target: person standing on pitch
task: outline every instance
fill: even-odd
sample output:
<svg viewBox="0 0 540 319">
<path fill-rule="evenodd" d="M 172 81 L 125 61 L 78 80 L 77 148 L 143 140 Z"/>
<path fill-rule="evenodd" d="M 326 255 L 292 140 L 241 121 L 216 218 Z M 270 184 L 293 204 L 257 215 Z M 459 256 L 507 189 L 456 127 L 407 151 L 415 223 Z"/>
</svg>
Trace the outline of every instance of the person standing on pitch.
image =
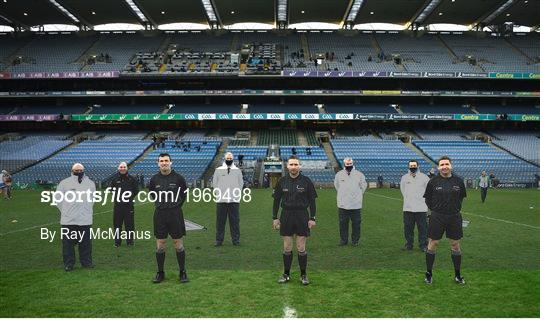
<svg viewBox="0 0 540 319">
<path fill-rule="evenodd" d="M 363 201 L 363 195 L 367 189 L 368 184 L 363 173 L 355 169 L 352 158 L 344 158 L 344 169 L 335 174 L 334 185 L 337 192 L 337 203 L 339 215 L 340 246 L 344 246 L 348 244 L 349 219 L 352 223 L 352 228 L 351 241 L 353 246 L 359 246 L 361 231 L 361 212 Z"/>
<path fill-rule="evenodd" d="M 292 254 L 293 242 L 295 239 L 298 252 L 298 258 L 301 274 L 301 281 L 303 285 L 309 285 L 309 281 L 306 273 L 307 265 L 306 238 L 310 235 L 310 231 L 316 224 L 315 220 L 316 212 L 316 200 L 317 194 L 314 185 L 310 179 L 300 173 L 300 162 L 297 156 L 293 155 L 288 158 L 287 164 L 288 174 L 280 178 L 276 185 L 273 194 L 273 229 L 280 229 L 280 234 L 283 238 L 284 248 L 283 253 L 284 271 L 283 275 L 279 278 L 278 283 L 287 283 L 290 279 L 290 270 L 293 258 Z M 281 216 L 278 217 L 279 207 L 282 207 Z"/>
<path fill-rule="evenodd" d="M 170 235 L 173 240 L 176 251 L 176 255 L 180 273 L 179 276 L 181 284 L 189 281 L 185 268 L 185 251 L 182 238 L 186 233 L 185 223 L 182 208 L 188 190 L 184 177 L 171 169 L 172 162 L 169 153 L 161 153 L 158 157 L 159 172 L 150 179 L 149 186 L 149 198 L 151 198 L 151 193 L 155 194 L 154 231 L 157 247 L 156 254 L 156 258 L 158 269 L 156 276 L 153 280 L 154 283 L 161 283 L 165 278 L 164 268 L 166 243 L 167 237 Z"/>
<path fill-rule="evenodd" d="M 75 163 L 71 168 L 72 175 L 59 183 L 57 187 L 56 191 L 62 193 L 64 200 L 56 204 L 61 214 L 60 222 L 62 230 L 70 235 L 68 236 L 62 236 L 63 256 L 64 267 L 65 271 L 72 271 L 75 264 L 75 253 L 74 246 L 78 245 L 80 264 L 85 268 L 93 268 L 92 255 L 92 243 L 90 233 L 90 229 L 93 222 L 93 201 L 85 195 L 74 197 L 74 201 L 66 199 L 72 198 L 73 194 L 67 196 L 67 193 L 83 194 L 89 191 L 92 195 L 96 190 L 94 182 L 84 175 L 84 166 L 79 163 Z M 73 234 L 77 235 L 74 237 L 71 236 Z"/>
<path fill-rule="evenodd" d="M 418 242 L 420 250 L 426 253 L 427 247 L 427 212 L 428 208 L 423 197 L 428 183 L 430 179 L 427 175 L 419 171 L 419 166 L 417 160 L 410 160 L 408 163 L 409 173 L 402 176 L 400 183 L 400 188 L 403 198 L 403 211 L 404 233 L 406 243 L 402 250 L 412 250 L 414 239 L 414 227 L 416 222 L 418 232 Z"/>
<path fill-rule="evenodd" d="M 444 156 L 438 160 L 438 168 L 439 174 L 431 179 L 428 183 L 424 196 L 427 207 L 431 210 L 431 215 L 428 228 L 428 235 L 429 239 L 428 248 L 426 252 L 426 268 L 425 281 L 428 285 L 432 283 L 432 271 L 437 247 L 442 236 L 446 231 L 446 237 L 450 239 L 451 251 L 451 258 L 453 262 L 455 273 L 455 282 L 459 284 L 465 284 L 465 281 L 460 272 L 462 255 L 461 255 L 460 240 L 463 236 L 461 209 L 463 200 L 466 196 L 466 190 L 464 182 L 461 178 L 452 174 L 452 163 L 450 157 Z"/>
<path fill-rule="evenodd" d="M 121 244 L 120 232 L 122 229 L 122 224 L 124 224 L 124 228 L 128 235 L 126 242 L 127 246 L 132 246 L 134 241 L 134 229 L 135 231 L 134 222 L 134 200 L 138 193 L 139 189 L 137 180 L 128 173 L 127 162 L 121 162 L 118 166 L 118 173 L 113 178 L 110 184 L 110 187 L 116 189 L 116 193 L 120 194 L 117 198 L 123 199 L 125 193 L 128 200 L 126 201 L 115 201 L 113 211 L 113 225 L 116 236 L 114 246 L 118 248 Z"/>
<path fill-rule="evenodd" d="M 213 177 L 213 187 L 217 202 L 216 213 L 216 237 L 215 246 L 222 246 L 225 232 L 225 226 L 228 216 L 232 243 L 236 246 L 240 245 L 239 211 L 239 207 L 243 186 L 243 176 L 241 170 L 233 164 L 233 155 L 230 151 L 224 155 L 225 160 L 222 166 L 216 168 Z"/>
<path fill-rule="evenodd" d="M 487 175 L 486 171 L 482 171 L 481 175 L 479 178 L 479 185 L 481 192 L 481 199 L 482 203 L 484 203 L 487 195 L 488 188 L 490 183 L 490 179 Z"/>
</svg>

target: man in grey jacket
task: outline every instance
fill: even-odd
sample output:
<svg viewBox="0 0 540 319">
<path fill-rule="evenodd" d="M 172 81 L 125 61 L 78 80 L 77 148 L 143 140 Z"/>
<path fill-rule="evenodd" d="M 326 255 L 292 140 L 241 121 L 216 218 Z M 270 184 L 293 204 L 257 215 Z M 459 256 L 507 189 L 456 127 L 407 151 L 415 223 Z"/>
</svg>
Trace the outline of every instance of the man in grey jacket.
<svg viewBox="0 0 540 319">
<path fill-rule="evenodd" d="M 367 183 L 364 174 L 355 169 L 352 158 L 344 158 L 344 169 L 338 172 L 335 177 L 334 184 L 337 194 L 337 203 L 339 214 L 340 240 L 340 247 L 348 244 L 349 219 L 352 223 L 352 231 L 351 240 L 353 246 L 358 246 L 360 240 L 361 230 L 361 212 L 363 200 L 363 195 L 367 188 Z"/>
<path fill-rule="evenodd" d="M 216 168 L 213 177 L 213 184 L 215 198 L 217 202 L 216 215 L 216 236 L 215 247 L 222 246 L 224 240 L 225 226 L 228 216 L 232 243 L 236 246 L 240 245 L 239 212 L 239 205 L 242 193 L 243 185 L 243 179 L 242 172 L 233 162 L 233 155 L 230 151 L 225 154 L 225 160 L 222 166 Z"/>
<path fill-rule="evenodd" d="M 75 163 L 72 167 L 72 175 L 61 181 L 57 187 L 57 192 L 63 193 L 63 200 L 56 204 L 61 213 L 61 235 L 63 247 L 63 259 L 65 272 L 73 270 L 75 262 L 75 253 L 74 246 L 78 245 L 80 264 L 85 268 L 93 268 L 92 255 L 92 243 L 90 235 L 90 229 L 93 222 L 93 194 L 96 190 L 94 182 L 84 175 L 84 166 L 79 163 Z"/>
<path fill-rule="evenodd" d="M 423 196 L 430 178 L 419 170 L 419 166 L 417 160 L 410 160 L 408 163 L 409 172 L 401 177 L 400 188 L 403 198 L 403 211 L 404 235 L 406 242 L 402 250 L 412 250 L 414 239 L 414 227 L 416 222 L 418 230 L 418 240 L 419 248 L 425 252 L 427 248 L 427 213 L 428 209 Z"/>
</svg>

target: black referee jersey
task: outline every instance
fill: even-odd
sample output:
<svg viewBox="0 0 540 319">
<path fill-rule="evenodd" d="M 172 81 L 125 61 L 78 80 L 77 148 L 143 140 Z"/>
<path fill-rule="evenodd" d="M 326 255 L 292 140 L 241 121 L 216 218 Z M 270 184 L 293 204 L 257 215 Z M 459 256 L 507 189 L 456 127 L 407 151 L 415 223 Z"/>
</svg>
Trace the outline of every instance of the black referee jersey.
<svg viewBox="0 0 540 319">
<path fill-rule="evenodd" d="M 296 178 L 293 178 L 288 174 L 280 178 L 274 190 L 273 195 L 274 200 L 273 207 L 273 219 L 277 219 L 279 208 L 281 205 L 282 211 L 306 211 L 309 206 L 310 218 L 314 220 L 316 215 L 316 207 L 315 198 L 317 198 L 317 194 L 313 182 L 307 177 L 300 173 Z"/>
<path fill-rule="evenodd" d="M 447 215 L 452 215 L 459 214 L 461 210 L 463 198 L 466 198 L 466 190 L 464 182 L 460 177 L 453 175 L 448 178 L 444 178 L 439 174 L 434 177 L 428 182 L 424 196 L 427 206 L 433 213 Z"/>
</svg>

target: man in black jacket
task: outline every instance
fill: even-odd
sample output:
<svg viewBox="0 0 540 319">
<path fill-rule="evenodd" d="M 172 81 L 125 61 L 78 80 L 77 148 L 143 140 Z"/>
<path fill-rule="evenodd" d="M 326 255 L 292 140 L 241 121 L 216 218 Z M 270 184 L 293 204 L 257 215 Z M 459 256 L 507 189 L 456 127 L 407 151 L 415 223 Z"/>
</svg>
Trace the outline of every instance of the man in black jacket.
<svg viewBox="0 0 540 319">
<path fill-rule="evenodd" d="M 120 234 L 122 230 L 122 223 L 128 236 L 126 242 L 128 246 L 132 246 L 135 234 L 134 217 L 134 200 L 139 191 L 137 180 L 128 173 L 127 162 L 121 162 L 118 167 L 118 173 L 113 178 L 110 184 L 111 188 L 116 189 L 116 193 L 121 195 L 115 198 L 124 198 L 123 194 L 127 193 L 124 197 L 129 199 L 126 201 L 115 201 L 113 211 L 113 225 L 115 233 L 115 247 L 119 247 L 122 240 Z"/>
</svg>

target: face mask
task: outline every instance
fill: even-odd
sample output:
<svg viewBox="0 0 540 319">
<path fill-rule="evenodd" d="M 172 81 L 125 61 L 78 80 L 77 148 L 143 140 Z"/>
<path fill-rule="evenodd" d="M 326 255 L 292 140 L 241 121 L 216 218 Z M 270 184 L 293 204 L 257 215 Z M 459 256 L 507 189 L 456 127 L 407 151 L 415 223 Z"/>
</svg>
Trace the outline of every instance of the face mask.
<svg viewBox="0 0 540 319">
<path fill-rule="evenodd" d="M 410 172 L 414 174 L 415 173 L 417 172 L 418 168 L 416 167 L 411 167 L 413 168 L 409 168 Z"/>
<path fill-rule="evenodd" d="M 353 166 L 345 166 L 345 168 L 347 172 L 351 172 L 353 168 Z"/>
<path fill-rule="evenodd" d="M 233 160 L 225 160 L 225 164 L 228 166 L 231 166 L 233 164 Z"/>
<path fill-rule="evenodd" d="M 73 174 L 78 177 L 78 182 L 81 183 L 84 176 L 84 172 L 77 172 Z"/>
</svg>

